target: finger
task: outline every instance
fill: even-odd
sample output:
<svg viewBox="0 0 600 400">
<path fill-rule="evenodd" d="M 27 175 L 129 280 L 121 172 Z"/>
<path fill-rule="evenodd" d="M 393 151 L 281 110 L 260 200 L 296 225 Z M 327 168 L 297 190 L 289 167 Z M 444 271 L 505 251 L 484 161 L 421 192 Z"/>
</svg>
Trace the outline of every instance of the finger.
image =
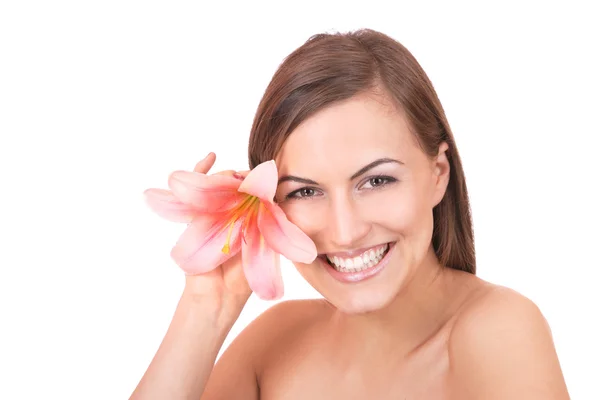
<svg viewBox="0 0 600 400">
<path fill-rule="evenodd" d="M 216 159 L 216 157 L 215 153 L 211 152 L 205 157 L 205 158 L 197 163 L 194 169 L 194 172 L 198 172 L 200 173 L 207 174 L 210 169 L 214 164 Z"/>
<path fill-rule="evenodd" d="M 250 171 L 248 170 L 246 171 L 238 171 L 233 173 L 233 177 L 239 179 L 243 180 L 249 173 Z"/>
<path fill-rule="evenodd" d="M 234 176 L 235 172 L 234 170 L 223 170 L 225 171 L 220 171 L 214 174 L 217 175 Z"/>
</svg>

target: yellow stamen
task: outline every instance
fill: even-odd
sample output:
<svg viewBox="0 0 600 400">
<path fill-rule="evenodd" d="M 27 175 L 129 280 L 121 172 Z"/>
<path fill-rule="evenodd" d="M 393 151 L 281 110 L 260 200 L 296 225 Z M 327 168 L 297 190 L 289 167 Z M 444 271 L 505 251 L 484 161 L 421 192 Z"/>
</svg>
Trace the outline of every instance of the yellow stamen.
<svg viewBox="0 0 600 400">
<path fill-rule="evenodd" d="M 230 246 L 231 236 L 233 230 L 234 224 L 235 226 L 235 221 L 231 221 L 229 224 L 229 229 L 225 245 L 223 246 L 222 251 L 225 254 L 229 254 L 230 250 Z"/>
<path fill-rule="evenodd" d="M 246 224 L 247 226 L 248 219 L 252 216 L 255 206 L 259 204 L 260 202 L 258 198 L 253 196 L 249 196 L 242 201 L 239 205 L 232 210 L 229 215 L 227 224 L 223 225 L 229 227 L 227 238 L 222 250 L 223 254 L 229 254 L 230 250 L 230 246 L 233 229 L 236 223 L 240 218 L 244 218 L 242 230 L 244 230 Z"/>
</svg>

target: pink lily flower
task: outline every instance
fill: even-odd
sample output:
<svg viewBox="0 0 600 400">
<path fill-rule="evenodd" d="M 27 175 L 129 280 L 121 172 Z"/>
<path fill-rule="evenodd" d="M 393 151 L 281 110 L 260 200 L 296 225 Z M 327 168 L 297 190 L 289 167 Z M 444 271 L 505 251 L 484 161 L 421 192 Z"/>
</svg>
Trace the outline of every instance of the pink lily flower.
<svg viewBox="0 0 600 400">
<path fill-rule="evenodd" d="M 263 163 L 252 169 L 243 181 L 230 176 L 220 175 L 208 175 L 196 172 L 178 171 L 171 174 L 168 183 L 170 190 L 158 189 L 146 189 L 145 194 L 147 203 L 154 212 L 171 221 L 189 223 L 171 252 L 172 259 L 189 275 L 200 274 L 210 271 L 241 251 L 243 270 L 250 287 L 261 299 L 278 300 L 283 294 L 283 284 L 280 268 L 280 254 L 292 261 L 307 263 L 313 262 L 317 255 L 316 246 L 297 226 L 290 222 L 279 206 L 273 202 L 277 186 L 278 177 L 276 163 L 272 160 Z"/>
</svg>

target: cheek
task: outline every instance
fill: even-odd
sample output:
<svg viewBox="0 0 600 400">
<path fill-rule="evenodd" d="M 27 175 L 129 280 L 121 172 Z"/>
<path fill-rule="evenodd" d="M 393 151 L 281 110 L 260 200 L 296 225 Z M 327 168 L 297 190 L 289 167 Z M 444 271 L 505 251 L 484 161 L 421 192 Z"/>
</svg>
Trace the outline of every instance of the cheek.
<svg viewBox="0 0 600 400">
<path fill-rule="evenodd" d="M 391 191 L 374 196 L 363 202 L 361 215 L 373 223 L 389 231 L 394 232 L 402 236 L 410 236 L 418 234 L 428 225 L 428 210 L 430 215 L 431 213 L 421 191 L 409 186 L 405 186 L 400 189 Z"/>
</svg>

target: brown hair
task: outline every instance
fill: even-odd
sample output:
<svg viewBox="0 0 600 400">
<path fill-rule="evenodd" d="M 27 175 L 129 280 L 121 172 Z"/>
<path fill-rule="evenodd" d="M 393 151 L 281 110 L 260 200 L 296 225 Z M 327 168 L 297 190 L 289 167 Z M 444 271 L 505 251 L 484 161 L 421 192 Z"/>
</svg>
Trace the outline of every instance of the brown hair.
<svg viewBox="0 0 600 400">
<path fill-rule="evenodd" d="M 299 124 L 324 107 L 381 86 L 405 113 L 420 146 L 429 157 L 436 156 L 441 143 L 445 141 L 449 147 L 446 154 L 450 164 L 450 179 L 445 195 L 433 211 L 434 218 L 433 247 L 442 265 L 476 274 L 475 252 L 469 199 L 462 164 L 444 111 L 431 82 L 415 58 L 404 46 L 385 34 L 368 29 L 346 33 L 318 34 L 313 36 L 286 58 L 275 73 L 263 96 L 256 113 L 249 139 L 249 163 L 252 168 L 265 161 L 274 159 L 286 139 Z"/>
</svg>

